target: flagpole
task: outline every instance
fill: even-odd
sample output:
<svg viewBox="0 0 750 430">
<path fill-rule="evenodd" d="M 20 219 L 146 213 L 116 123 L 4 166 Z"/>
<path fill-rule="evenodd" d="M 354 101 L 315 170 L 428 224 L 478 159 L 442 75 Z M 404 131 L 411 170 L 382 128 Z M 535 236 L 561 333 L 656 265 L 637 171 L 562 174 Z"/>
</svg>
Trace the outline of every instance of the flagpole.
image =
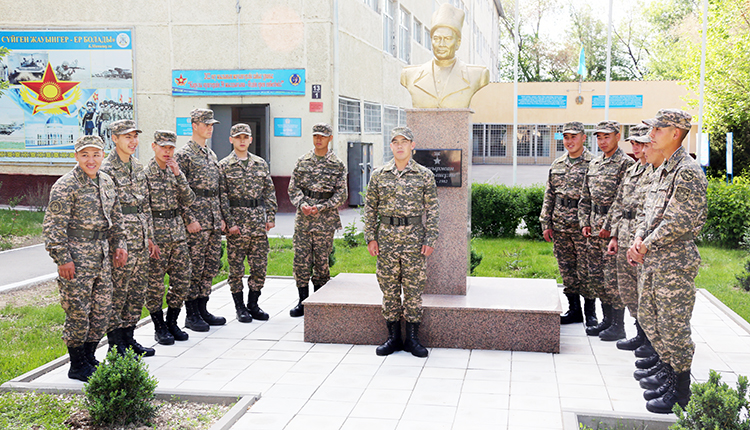
<svg viewBox="0 0 750 430">
<path fill-rule="evenodd" d="M 517 182 L 517 149 L 518 127 L 518 65 L 520 52 L 519 41 L 519 31 L 520 27 L 519 22 L 519 0 L 515 0 L 515 29 L 514 42 L 516 50 L 514 61 L 514 85 L 513 108 L 513 124 L 512 147 L 513 168 L 512 171 L 512 184 L 515 186 Z"/>
<path fill-rule="evenodd" d="M 611 62 L 611 48 L 612 43 L 611 38 L 612 28 L 613 0 L 609 0 L 609 19 L 607 41 L 606 73 L 605 96 L 605 103 L 604 107 L 605 111 L 605 120 L 609 120 L 610 92 L 610 84 Z"/>
</svg>

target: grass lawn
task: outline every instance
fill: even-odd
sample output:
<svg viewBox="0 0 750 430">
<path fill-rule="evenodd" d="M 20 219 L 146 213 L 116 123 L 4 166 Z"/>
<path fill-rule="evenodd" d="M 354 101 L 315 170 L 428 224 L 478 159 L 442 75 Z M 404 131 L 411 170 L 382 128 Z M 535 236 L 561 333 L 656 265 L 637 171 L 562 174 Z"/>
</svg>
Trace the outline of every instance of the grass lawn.
<svg viewBox="0 0 750 430">
<path fill-rule="evenodd" d="M 12 248 L 12 244 L 10 240 L 12 237 L 31 236 L 37 236 L 42 234 L 42 224 L 44 216 L 44 212 L 28 211 L 5 209 L 0 209 L 0 250 L 4 250 Z"/>
</svg>

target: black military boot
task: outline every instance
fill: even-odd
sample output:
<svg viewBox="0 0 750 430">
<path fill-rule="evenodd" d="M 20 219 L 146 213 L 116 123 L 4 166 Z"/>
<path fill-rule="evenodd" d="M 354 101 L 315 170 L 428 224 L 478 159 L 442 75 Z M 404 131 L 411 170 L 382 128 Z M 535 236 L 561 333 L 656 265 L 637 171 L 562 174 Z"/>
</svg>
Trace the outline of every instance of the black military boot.
<svg viewBox="0 0 750 430">
<path fill-rule="evenodd" d="M 245 305 L 243 299 L 243 295 L 241 291 L 236 293 L 232 293 L 232 296 L 235 306 L 237 318 L 238 321 L 244 323 L 248 323 L 253 321 L 253 318 Z"/>
<path fill-rule="evenodd" d="M 107 337 L 110 351 L 114 348 L 120 355 L 124 356 L 128 346 L 124 339 L 123 329 L 118 328 L 111 331 L 107 333 Z"/>
<path fill-rule="evenodd" d="M 644 399 L 647 401 L 661 397 L 676 383 L 676 375 L 669 375 L 671 376 L 666 383 L 655 389 L 651 390 L 645 390 L 643 394 Z"/>
<path fill-rule="evenodd" d="M 414 323 L 406 322 L 406 337 L 403 343 L 403 351 L 411 352 L 414 356 L 423 358 L 428 356 L 428 352 L 426 348 L 420 344 L 418 337 L 418 332 L 420 323 Z"/>
<path fill-rule="evenodd" d="M 655 365 L 647 369 L 636 369 L 633 374 L 634 378 L 638 380 L 651 376 L 655 374 L 660 370 L 661 370 L 664 364 L 660 359 Z"/>
<path fill-rule="evenodd" d="M 626 333 L 624 327 L 624 315 L 625 309 L 616 309 L 612 307 L 611 310 L 611 323 L 609 327 L 599 333 L 599 338 L 603 341 L 613 341 L 626 338 Z"/>
<path fill-rule="evenodd" d="M 394 352 L 403 350 L 403 345 L 401 337 L 401 327 L 400 320 L 395 321 L 386 321 L 388 332 L 388 338 L 384 343 L 376 348 L 376 355 L 381 356 L 386 356 L 391 354 Z"/>
<path fill-rule="evenodd" d="M 226 318 L 219 316 L 215 316 L 207 310 L 207 303 L 210 297 L 206 296 L 207 297 L 201 297 L 195 300 L 196 304 L 196 307 L 198 310 L 202 319 L 210 326 L 217 326 L 226 324 Z"/>
<path fill-rule="evenodd" d="M 640 325 L 636 319 L 635 325 L 637 330 L 636 336 L 630 339 L 623 340 L 619 340 L 616 345 L 618 349 L 623 350 L 634 351 L 646 342 L 646 336 Z"/>
<path fill-rule="evenodd" d="M 590 336 L 597 336 L 603 331 L 610 327 L 612 320 L 612 313 L 613 309 L 611 305 L 609 305 L 602 303 L 602 307 L 603 317 L 602 321 L 598 325 L 586 327 L 586 334 Z"/>
<path fill-rule="evenodd" d="M 658 372 L 651 376 L 640 379 L 639 382 L 640 387 L 647 390 L 651 390 L 656 389 L 667 382 L 669 380 L 670 376 L 674 374 L 674 372 L 670 364 L 666 363 L 664 365 Z"/>
<path fill-rule="evenodd" d="M 672 409 L 675 404 L 679 404 L 682 409 L 686 407 L 690 399 L 690 370 L 674 374 L 674 382 L 661 397 L 649 400 L 646 406 L 650 412 L 663 414 L 672 413 Z"/>
<path fill-rule="evenodd" d="M 86 360 L 89 364 L 95 368 L 101 363 L 95 358 L 95 352 L 98 346 L 98 342 L 85 342 L 83 345 Z"/>
<path fill-rule="evenodd" d="M 637 348 L 634 352 L 635 356 L 639 358 L 645 358 L 650 356 L 656 353 L 649 339 L 646 337 L 644 344 Z"/>
<path fill-rule="evenodd" d="M 204 332 L 209 331 L 209 326 L 203 319 L 198 309 L 197 299 L 195 300 L 185 301 L 186 314 L 185 327 L 197 332 Z"/>
<path fill-rule="evenodd" d="M 164 318 L 163 311 L 160 309 L 159 311 L 151 313 L 151 317 L 154 327 L 155 332 L 154 337 L 157 342 L 162 345 L 170 345 L 174 344 L 175 340 L 174 336 L 168 331 Z"/>
<path fill-rule="evenodd" d="M 596 314 L 596 305 L 595 307 L 596 299 L 594 298 L 584 298 L 584 308 L 585 324 L 587 327 L 591 327 L 596 326 L 598 322 Z"/>
<path fill-rule="evenodd" d="M 189 339 L 189 334 L 181 330 L 177 322 L 177 320 L 181 310 L 180 308 L 175 308 L 169 307 L 167 311 L 166 322 L 166 326 L 168 330 L 172 335 L 176 341 L 185 341 Z"/>
<path fill-rule="evenodd" d="M 635 365 L 638 369 L 647 369 L 654 366 L 659 360 L 660 358 L 658 354 L 654 352 L 654 354 L 648 357 L 642 359 L 636 360 Z"/>
<path fill-rule="evenodd" d="M 90 376 L 94 373 L 95 369 L 85 358 L 85 347 L 83 345 L 75 347 L 68 346 L 68 351 L 70 358 L 70 368 L 68 372 L 68 377 L 71 379 L 76 379 L 85 382 L 87 382 Z"/>
<path fill-rule="evenodd" d="M 313 292 L 316 292 L 324 286 L 327 282 L 315 281 L 313 281 Z"/>
<path fill-rule="evenodd" d="M 290 310 L 290 317 L 299 317 L 304 316 L 304 306 L 302 302 L 309 296 L 309 287 L 298 287 L 299 300 L 298 304 Z"/>
<path fill-rule="evenodd" d="M 134 334 L 135 326 L 132 326 L 122 329 L 123 333 L 123 338 L 126 344 L 133 349 L 134 353 L 138 355 L 143 355 L 147 357 L 154 356 L 156 351 L 153 348 L 145 347 L 138 343 L 134 338 Z"/>
<path fill-rule="evenodd" d="M 578 294 L 574 294 L 566 293 L 565 295 L 568 300 L 569 305 L 569 309 L 565 314 L 561 315 L 561 324 L 566 324 L 579 323 L 583 322 L 583 313 L 581 308 L 580 297 Z"/>
<path fill-rule="evenodd" d="M 257 320 L 261 321 L 265 321 L 269 320 L 269 315 L 260 308 L 258 304 L 258 300 L 261 294 L 261 291 L 256 291 L 250 290 L 248 293 L 248 300 L 247 307 L 252 317 Z"/>
</svg>

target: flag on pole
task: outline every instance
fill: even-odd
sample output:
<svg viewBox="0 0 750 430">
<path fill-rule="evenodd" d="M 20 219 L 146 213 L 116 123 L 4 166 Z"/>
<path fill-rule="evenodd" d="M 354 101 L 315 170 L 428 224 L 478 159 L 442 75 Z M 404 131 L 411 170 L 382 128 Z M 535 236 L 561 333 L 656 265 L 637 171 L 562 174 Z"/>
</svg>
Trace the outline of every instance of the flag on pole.
<svg viewBox="0 0 750 430">
<path fill-rule="evenodd" d="M 578 70 L 578 74 L 582 76 L 585 76 L 587 72 L 586 70 L 585 57 L 585 50 L 583 46 L 582 44 L 579 57 Z"/>
</svg>

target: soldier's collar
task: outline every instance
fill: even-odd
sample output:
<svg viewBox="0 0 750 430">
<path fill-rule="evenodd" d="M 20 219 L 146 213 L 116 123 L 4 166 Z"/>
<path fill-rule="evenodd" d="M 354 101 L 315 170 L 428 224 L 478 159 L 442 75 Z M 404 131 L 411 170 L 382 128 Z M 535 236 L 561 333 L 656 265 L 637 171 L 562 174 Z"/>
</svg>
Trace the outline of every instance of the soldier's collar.
<svg viewBox="0 0 750 430">
<path fill-rule="evenodd" d="M 89 184 L 93 183 L 91 179 L 83 170 L 80 166 L 81 165 L 76 165 L 74 169 L 74 174 L 77 180 L 82 184 Z M 101 170 L 97 171 L 97 177 L 100 177 L 100 171 Z"/>
<path fill-rule="evenodd" d="M 662 165 L 666 171 L 672 171 L 676 166 L 686 155 L 684 147 L 680 146 L 668 159 L 664 161 Z"/>
<path fill-rule="evenodd" d="M 231 153 L 231 162 L 234 164 L 242 163 L 245 160 L 241 160 L 233 150 Z M 254 162 L 252 155 L 249 151 L 247 154 L 248 166 L 253 166 Z"/>
</svg>

